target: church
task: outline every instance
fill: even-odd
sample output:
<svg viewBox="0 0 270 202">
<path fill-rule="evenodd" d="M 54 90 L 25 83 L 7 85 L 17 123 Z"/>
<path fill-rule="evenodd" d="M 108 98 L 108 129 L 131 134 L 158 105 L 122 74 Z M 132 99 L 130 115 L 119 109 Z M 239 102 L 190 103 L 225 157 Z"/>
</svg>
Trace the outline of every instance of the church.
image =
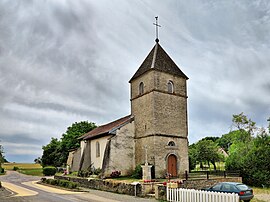
<svg viewBox="0 0 270 202">
<path fill-rule="evenodd" d="M 80 148 L 74 151 L 70 152 L 67 164 L 69 165 L 71 171 L 86 170 L 91 166 L 102 169 L 102 173 L 104 177 L 110 176 L 114 170 L 121 171 L 122 176 L 131 174 L 137 165 L 142 165 L 147 161 L 154 169 L 155 178 L 160 178 L 168 174 L 174 177 L 182 177 L 186 170 L 189 171 L 188 156 L 188 130 L 187 107 L 187 82 L 188 78 L 180 69 L 160 45 L 157 37 L 154 46 L 133 76 L 129 81 L 130 85 L 130 90 L 131 114 L 101 126 L 83 135 L 79 138 L 81 142 Z"/>
</svg>

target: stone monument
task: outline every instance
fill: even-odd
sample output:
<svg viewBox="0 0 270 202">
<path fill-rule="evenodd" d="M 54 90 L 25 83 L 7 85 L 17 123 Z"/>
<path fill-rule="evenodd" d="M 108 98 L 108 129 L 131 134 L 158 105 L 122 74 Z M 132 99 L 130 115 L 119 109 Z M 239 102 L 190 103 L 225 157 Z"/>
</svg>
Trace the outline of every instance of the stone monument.
<svg viewBox="0 0 270 202">
<path fill-rule="evenodd" d="M 147 150 L 147 146 L 145 146 L 145 165 L 141 165 L 142 169 L 143 176 L 143 180 L 151 180 L 151 169 L 152 165 L 149 165 L 148 162 Z"/>
</svg>

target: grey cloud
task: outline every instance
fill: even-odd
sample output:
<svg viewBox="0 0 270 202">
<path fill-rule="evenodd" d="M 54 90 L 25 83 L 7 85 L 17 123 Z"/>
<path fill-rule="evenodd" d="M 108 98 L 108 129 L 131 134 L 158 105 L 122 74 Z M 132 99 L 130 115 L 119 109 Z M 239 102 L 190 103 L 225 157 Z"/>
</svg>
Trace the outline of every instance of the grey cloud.
<svg viewBox="0 0 270 202">
<path fill-rule="evenodd" d="M 196 1 L 174 1 L 158 3 L 151 1 L 134 1 L 130 2 L 118 0 L 89 2 L 85 0 L 77 1 L 15 1 L 11 4 L 7 1 L 0 1 L 0 120 L 1 126 L 0 139 L 9 137 L 8 141 L 15 143 L 19 133 L 28 141 L 41 147 L 41 143 L 34 143 L 35 137 L 42 137 L 42 142 L 49 142 L 51 137 L 60 137 L 67 127 L 75 121 L 87 120 L 102 124 L 130 113 L 129 88 L 128 81 L 140 65 L 154 44 L 155 34 L 153 23 L 156 15 L 160 16 L 160 43 L 179 66 L 190 78 L 188 82 L 189 104 L 190 142 L 194 142 L 203 136 L 212 135 L 221 135 L 230 129 L 231 115 L 243 111 L 261 125 L 265 125 L 265 117 L 269 112 L 269 61 L 270 4 L 266 1 Z M 11 159 L 19 159 L 12 154 Z M 10 128 L 16 124 L 18 128 Z M 7 146 L 7 152 L 12 146 Z"/>
</svg>

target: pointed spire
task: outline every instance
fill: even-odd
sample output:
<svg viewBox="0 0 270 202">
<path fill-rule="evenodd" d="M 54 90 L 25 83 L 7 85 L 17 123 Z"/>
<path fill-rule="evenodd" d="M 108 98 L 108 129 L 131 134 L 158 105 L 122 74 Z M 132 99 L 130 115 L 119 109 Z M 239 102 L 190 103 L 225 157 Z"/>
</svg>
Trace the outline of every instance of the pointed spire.
<svg viewBox="0 0 270 202">
<path fill-rule="evenodd" d="M 145 73 L 151 70 L 155 70 L 167 73 L 188 79 L 188 78 L 179 68 L 165 51 L 158 42 L 155 45 L 150 52 L 139 68 L 130 80 L 129 82 L 139 77 Z"/>
</svg>

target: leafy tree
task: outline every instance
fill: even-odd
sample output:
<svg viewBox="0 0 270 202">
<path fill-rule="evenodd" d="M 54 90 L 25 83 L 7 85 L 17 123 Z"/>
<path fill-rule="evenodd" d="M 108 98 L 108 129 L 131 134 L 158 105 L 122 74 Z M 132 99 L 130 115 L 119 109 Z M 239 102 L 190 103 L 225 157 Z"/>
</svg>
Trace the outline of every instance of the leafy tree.
<svg viewBox="0 0 270 202">
<path fill-rule="evenodd" d="M 37 164 L 41 164 L 42 162 L 41 157 L 37 157 L 39 158 L 34 159 L 34 162 Z"/>
<path fill-rule="evenodd" d="M 200 168 L 203 168 L 203 162 L 208 162 L 209 167 L 211 162 L 212 163 L 214 167 L 215 171 L 216 169 L 216 162 L 217 162 L 224 159 L 223 155 L 219 152 L 219 148 L 218 145 L 211 140 L 203 139 L 196 143 L 197 144 L 190 145 L 189 150 L 189 154 L 190 162 L 192 163 L 191 166 L 194 166 L 194 162 L 198 161 L 200 164 Z"/>
<path fill-rule="evenodd" d="M 249 119 L 242 113 L 238 115 L 233 115 L 233 124 L 238 130 L 234 134 L 234 138 L 232 139 L 232 143 L 229 149 L 229 156 L 226 160 L 226 169 L 236 170 L 240 170 L 244 183 L 255 186 L 261 186 L 263 185 L 270 186 L 270 158 L 268 158 L 270 155 L 270 137 L 265 128 L 257 128 L 255 123 Z"/>
<path fill-rule="evenodd" d="M 42 159 L 41 157 L 43 167 L 45 166 L 52 165 L 57 167 L 62 165 L 61 158 L 61 142 L 56 138 L 51 138 L 51 142 L 47 145 L 42 147 L 43 151 Z"/>
<path fill-rule="evenodd" d="M 196 146 L 197 145 L 193 144 L 189 146 L 188 154 L 189 156 L 189 169 L 190 171 L 195 169 L 196 167 L 197 158 L 196 157 L 197 153 L 196 150 Z"/>
<path fill-rule="evenodd" d="M 234 143 L 236 143 L 240 141 L 241 142 L 243 138 L 242 139 L 241 131 L 237 130 L 233 130 L 235 131 L 232 131 L 227 134 L 222 135 L 221 138 L 219 138 L 216 142 L 217 144 L 227 152 L 228 152 L 230 146 Z"/>
<path fill-rule="evenodd" d="M 221 138 L 219 137 L 205 137 L 200 140 L 210 140 L 214 142 L 216 142 Z"/>
<path fill-rule="evenodd" d="M 80 147 L 80 142 L 78 139 L 79 137 L 88 132 L 92 130 L 97 127 L 94 123 L 86 121 L 84 121 L 77 123 L 78 122 L 73 123 L 69 128 L 68 126 L 66 133 L 63 134 L 61 140 L 61 151 L 62 155 L 61 156 L 61 160 L 62 164 L 65 164 L 67 160 L 68 156 L 70 150 L 76 149 Z"/>
<path fill-rule="evenodd" d="M 47 165 L 58 166 L 56 167 L 61 166 L 65 164 L 67 160 L 69 151 L 73 149 L 76 149 L 80 147 L 80 142 L 78 139 L 80 136 L 90 131 L 96 127 L 95 123 L 90 122 L 86 121 L 83 121 L 78 123 L 76 122 L 69 126 L 66 131 L 62 136 L 60 140 L 56 138 L 52 138 L 50 143 L 47 145 L 42 147 L 43 151 L 43 154 L 41 159 L 43 167 L 44 166 L 49 166 Z"/>
<path fill-rule="evenodd" d="M 2 167 L 2 163 L 6 162 L 5 161 L 4 152 L 3 147 L 4 146 L 0 145 L 0 169 Z"/>
<path fill-rule="evenodd" d="M 263 132 L 259 135 L 252 141 L 252 146 L 247 154 L 243 159 L 243 166 L 242 171 L 243 177 L 243 181 L 248 184 L 255 186 L 260 186 L 265 185 L 269 187 L 270 185 L 270 157 L 269 159 L 270 153 L 270 137 L 267 133 Z"/>
<path fill-rule="evenodd" d="M 238 140 L 244 142 L 250 141 L 255 134 L 255 133 L 257 130 L 256 123 L 250 119 L 248 119 L 246 115 L 243 114 L 243 111 L 242 113 L 235 115 L 233 115 L 233 120 L 232 118 L 233 126 L 237 128 L 240 133 Z"/>
</svg>

